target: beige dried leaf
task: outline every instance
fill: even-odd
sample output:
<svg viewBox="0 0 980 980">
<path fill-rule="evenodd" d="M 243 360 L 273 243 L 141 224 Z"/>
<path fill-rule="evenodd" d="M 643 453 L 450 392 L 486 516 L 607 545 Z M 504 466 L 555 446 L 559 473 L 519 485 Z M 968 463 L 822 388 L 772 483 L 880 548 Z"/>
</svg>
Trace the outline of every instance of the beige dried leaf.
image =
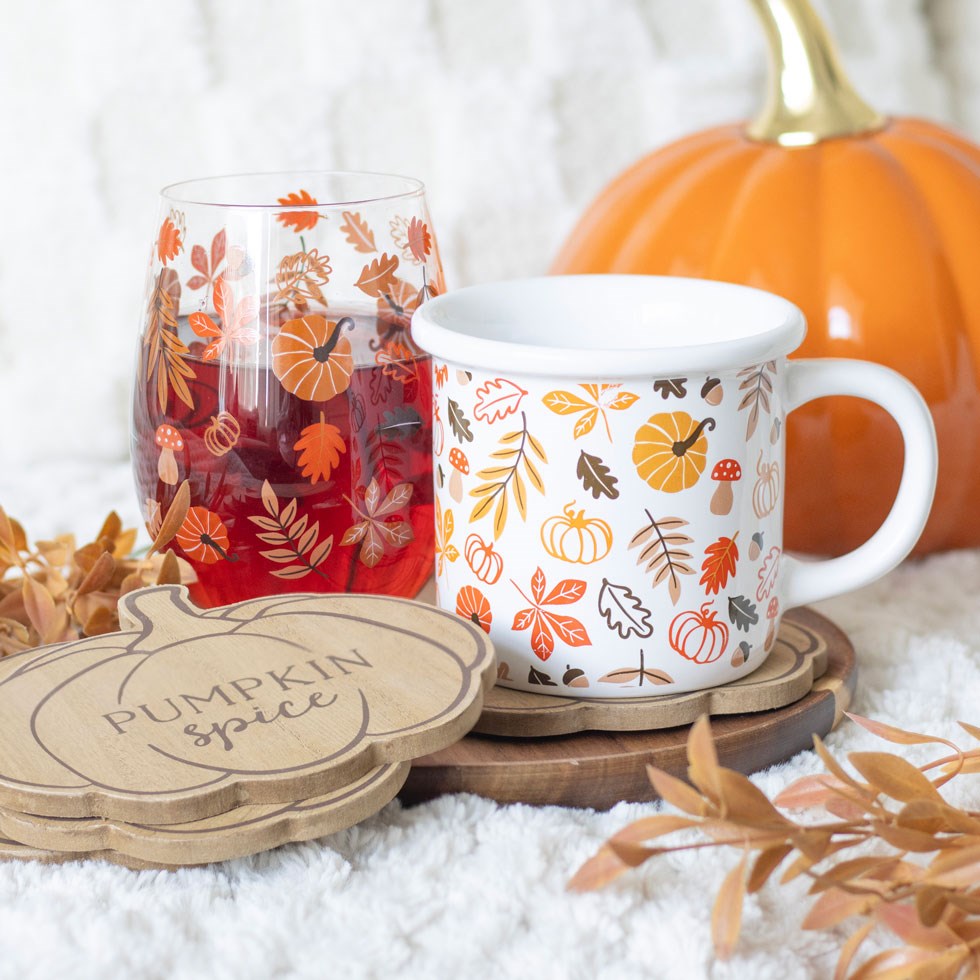
<svg viewBox="0 0 980 980">
<path fill-rule="evenodd" d="M 716 956 L 722 960 L 728 959 L 733 953 L 740 933 L 745 892 L 745 883 L 748 852 L 744 852 L 740 861 L 726 876 L 718 892 L 712 911 L 711 921 L 713 942 Z"/>
<path fill-rule="evenodd" d="M 104 589 L 112 579 L 116 564 L 114 557 L 108 552 L 103 552 L 89 570 L 76 589 L 76 595 L 81 596 Z"/>
<path fill-rule="evenodd" d="M 161 526 L 148 551 L 147 558 L 166 547 L 173 540 L 184 521 L 190 508 L 191 494 L 189 482 L 185 480 L 179 487 L 166 513 L 161 522 Z"/>
</svg>

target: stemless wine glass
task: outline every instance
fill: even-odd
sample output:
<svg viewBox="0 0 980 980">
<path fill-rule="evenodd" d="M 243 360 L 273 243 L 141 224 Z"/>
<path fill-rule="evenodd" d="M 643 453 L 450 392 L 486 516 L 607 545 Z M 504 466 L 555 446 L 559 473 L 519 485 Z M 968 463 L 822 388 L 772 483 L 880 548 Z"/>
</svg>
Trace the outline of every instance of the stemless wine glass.
<svg viewBox="0 0 980 980">
<path fill-rule="evenodd" d="M 133 403 L 132 452 L 138 493 L 152 532 L 185 480 L 189 483 L 192 505 L 172 544 L 196 571 L 195 601 L 211 606 L 282 591 L 373 592 L 413 597 L 432 572 L 431 362 L 412 341 L 410 321 L 416 307 L 443 289 L 439 256 L 420 181 L 400 176 L 362 173 L 303 172 L 231 176 L 185 182 L 164 188 L 148 276 Z"/>
</svg>

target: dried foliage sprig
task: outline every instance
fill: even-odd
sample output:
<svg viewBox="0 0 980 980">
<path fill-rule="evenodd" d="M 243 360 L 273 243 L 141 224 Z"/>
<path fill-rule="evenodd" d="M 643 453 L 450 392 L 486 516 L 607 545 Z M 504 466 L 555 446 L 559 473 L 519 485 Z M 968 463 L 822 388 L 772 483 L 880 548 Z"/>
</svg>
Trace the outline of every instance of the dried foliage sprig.
<svg viewBox="0 0 980 980">
<path fill-rule="evenodd" d="M 740 931 L 745 896 L 759 891 L 782 866 L 781 885 L 805 875 L 815 899 L 801 926 L 808 930 L 831 929 L 852 918 L 857 925 L 842 947 L 834 977 L 858 980 L 951 980 L 980 977 L 980 811 L 959 808 L 947 802 L 938 790 L 956 776 L 980 771 L 980 749 L 965 751 L 947 739 L 906 731 L 850 714 L 856 723 L 889 742 L 906 745 L 939 744 L 951 751 L 918 768 L 901 756 L 884 752 L 854 752 L 847 757 L 857 775 L 851 775 L 828 751 L 818 736 L 813 742 L 827 772 L 796 780 L 771 802 L 748 778 L 719 765 L 707 716 L 693 725 L 687 745 L 689 783 L 649 766 L 649 778 L 659 797 L 683 813 L 661 813 L 636 821 L 613 836 L 579 870 L 568 885 L 574 891 L 595 890 L 653 857 L 671 852 L 718 847 L 736 847 L 742 854 L 719 888 L 712 912 L 712 935 L 717 957 L 726 958 L 733 953 Z M 871 956 L 849 973 L 862 944 L 879 925 L 896 936 L 902 944 Z M 695 830 L 702 838 L 692 843 L 662 844 L 660 839 L 676 832 Z M 799 823 L 776 808 L 808 811 L 817 819 Z M 970 736 L 980 741 L 980 728 L 960 722 Z M 849 849 L 861 846 L 860 856 L 848 856 Z"/>
<path fill-rule="evenodd" d="M 190 566 L 171 551 L 161 551 L 171 542 L 187 515 L 191 493 L 186 482 L 180 486 L 171 505 L 151 532 L 155 536 L 145 556 L 137 558 L 131 555 L 137 536 L 136 529 L 124 529 L 118 514 L 111 512 L 92 541 L 79 547 L 74 535 L 68 534 L 31 543 L 22 525 L 0 508 L 0 657 L 43 645 L 111 632 L 120 629 L 116 607 L 119 596 L 148 585 L 189 583 L 195 579 Z"/>
</svg>

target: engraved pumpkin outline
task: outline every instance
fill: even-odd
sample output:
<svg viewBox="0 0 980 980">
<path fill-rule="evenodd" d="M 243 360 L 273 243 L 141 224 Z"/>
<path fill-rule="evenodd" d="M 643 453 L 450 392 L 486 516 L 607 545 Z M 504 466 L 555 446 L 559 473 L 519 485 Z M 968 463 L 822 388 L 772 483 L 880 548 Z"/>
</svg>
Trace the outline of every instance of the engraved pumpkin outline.
<svg viewBox="0 0 980 980">
<path fill-rule="evenodd" d="M 437 617 L 447 630 L 464 631 L 469 639 L 465 654 L 433 638 L 432 628 L 419 632 L 375 616 L 367 618 L 344 609 L 369 598 L 372 605 L 407 605 L 419 609 L 419 603 L 398 598 L 302 594 L 266 597 L 216 609 L 199 610 L 189 603 L 187 589 L 181 586 L 163 586 L 131 592 L 120 601 L 120 619 L 125 631 L 114 635 L 116 643 L 107 647 L 101 636 L 48 648 L 43 657 L 64 652 L 73 657 L 86 650 L 109 653 L 58 682 L 32 709 L 30 727 L 39 748 L 66 771 L 107 794 L 73 794 L 75 815 L 96 815 L 91 796 L 113 804 L 119 812 L 107 814 L 122 819 L 167 819 L 164 796 L 193 794 L 197 803 L 203 799 L 194 792 L 210 786 L 214 791 L 205 798 L 220 812 L 228 796 L 219 794 L 219 785 L 231 779 L 237 788 L 271 782 L 274 787 L 283 785 L 282 777 L 319 769 L 324 782 L 321 792 L 330 791 L 329 777 L 339 766 L 339 759 L 362 768 L 355 774 L 347 767 L 339 768 L 339 780 L 346 783 L 383 763 L 407 760 L 458 740 L 461 721 L 468 728 L 482 710 L 482 695 L 495 681 L 495 660 L 492 647 L 482 630 L 449 612 L 432 607 L 422 607 L 427 618 Z M 63 691 L 77 681 L 123 658 L 137 657 L 139 662 L 127 673 L 115 697 L 119 702 L 139 669 L 161 655 L 207 636 L 233 637 L 237 634 L 272 639 L 309 653 L 311 648 L 274 634 L 245 632 L 246 628 L 285 615 L 310 619 L 330 619 L 376 626 L 418 641 L 454 665 L 452 689 L 439 709 L 405 727 L 371 729 L 370 705 L 360 685 L 355 687 L 363 711 L 360 726 L 346 744 L 332 752 L 281 768 L 248 768 L 213 764 L 197 759 L 185 759 L 147 741 L 145 748 L 178 764 L 180 770 L 207 774 L 186 784 L 151 790 L 133 790 L 94 779 L 76 768 L 48 746 L 38 727 L 43 710 Z M 138 648 L 156 630 L 149 611 L 156 602 L 168 602 L 185 614 L 179 624 L 193 627 L 194 633 L 172 639 L 150 652 Z M 11 782 L 42 791 L 31 799 L 30 806 L 58 800 L 57 815 L 65 815 L 65 794 L 43 794 L 52 786 L 33 784 L 16 776 L 0 773 L 0 798 Z M 418 730 L 441 720 L 444 727 L 423 733 Z M 386 705 L 398 688 L 384 688 Z M 314 609 L 291 608 L 313 602 Z"/>
<path fill-rule="evenodd" d="M 274 374 L 287 391 L 305 401 L 324 402 L 344 392 L 349 387 L 354 365 L 350 339 L 342 333 L 355 327 L 352 317 L 343 317 L 334 322 L 319 314 L 310 314 L 284 323 L 272 342 L 272 365 Z"/>
<path fill-rule="evenodd" d="M 712 416 L 699 421 L 683 410 L 670 413 L 656 413 L 636 430 L 632 459 L 638 474 L 652 489 L 668 493 L 676 493 L 690 488 L 697 484 L 705 469 L 707 461 L 708 440 L 704 432 L 715 430 L 716 422 Z"/>
</svg>

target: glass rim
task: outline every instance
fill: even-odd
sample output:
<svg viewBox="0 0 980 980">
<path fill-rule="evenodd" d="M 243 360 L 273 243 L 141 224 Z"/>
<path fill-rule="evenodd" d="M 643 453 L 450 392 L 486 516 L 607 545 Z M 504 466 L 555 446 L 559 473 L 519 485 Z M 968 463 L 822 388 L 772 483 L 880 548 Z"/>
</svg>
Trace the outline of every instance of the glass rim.
<svg viewBox="0 0 980 980">
<path fill-rule="evenodd" d="M 374 171 L 309 169 L 305 170 L 261 171 L 215 175 L 184 180 L 165 185 L 160 191 L 160 197 L 172 204 L 225 209 L 238 209 L 252 211 L 315 211 L 325 209 L 346 209 L 352 206 L 425 196 L 425 185 L 420 179 L 390 172 Z M 319 201 L 313 204 L 292 203 L 284 204 L 277 200 L 271 203 L 249 203 L 208 199 L 201 199 L 202 195 L 191 196 L 193 187 L 226 181 L 244 181 L 250 179 L 270 177 L 295 178 L 371 178 L 382 184 L 386 182 L 399 182 L 401 189 L 369 194 L 344 196 L 344 200 Z"/>
</svg>

